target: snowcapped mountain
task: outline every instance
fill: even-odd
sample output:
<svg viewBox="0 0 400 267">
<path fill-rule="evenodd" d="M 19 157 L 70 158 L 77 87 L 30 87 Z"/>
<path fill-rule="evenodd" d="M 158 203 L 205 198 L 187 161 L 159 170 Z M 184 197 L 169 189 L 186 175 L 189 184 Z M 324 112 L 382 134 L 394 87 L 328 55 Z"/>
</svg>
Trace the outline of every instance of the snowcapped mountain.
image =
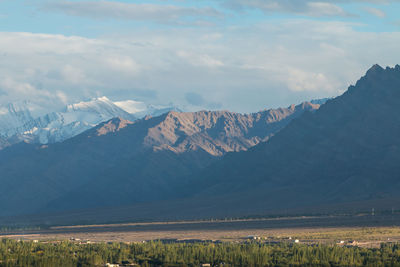
<svg viewBox="0 0 400 267">
<path fill-rule="evenodd" d="M 170 111 L 182 112 L 183 111 L 176 107 L 171 104 L 167 106 L 154 105 L 150 104 L 146 104 L 142 102 L 131 100 L 125 100 L 127 101 L 122 101 L 114 102 L 114 104 L 139 118 L 142 118 L 149 115 L 154 117 L 166 113 Z"/>
<path fill-rule="evenodd" d="M 29 102 L 25 101 L 24 102 L 12 103 L 5 106 L 0 106 L 0 135 L 4 138 L 8 138 L 14 135 L 18 132 L 23 132 L 33 127 L 37 126 L 35 120 L 35 115 L 39 117 L 38 113 L 39 107 Z"/>
<path fill-rule="evenodd" d="M 12 104 L 0 108 L 0 124 L 1 134 L 4 138 L 12 136 L 17 131 L 23 131 L 24 125 L 28 124 L 34 120 L 28 108 L 26 107 L 22 107 Z"/>
<path fill-rule="evenodd" d="M 29 139 L 34 142 L 44 144 L 64 141 L 65 140 L 81 133 L 103 122 L 115 117 L 119 117 L 128 120 L 136 120 L 136 117 L 115 105 L 112 101 L 105 97 L 100 97 L 87 102 L 81 102 L 69 105 L 61 112 L 53 112 L 41 117 L 37 119 L 39 127 L 34 127 L 23 133 L 24 140 Z"/>
<path fill-rule="evenodd" d="M 68 105 L 60 111 L 40 114 L 40 107 L 26 101 L 25 102 L 9 104 L 5 106 L 0 106 L 0 149 L 12 144 L 23 141 L 31 143 L 36 143 L 45 144 L 59 142 L 63 141 L 79 134 L 103 122 L 111 119 L 117 117 L 132 121 L 147 115 L 155 116 L 172 110 L 174 108 L 159 108 L 139 102 L 131 100 L 123 101 L 114 103 L 106 97 L 99 97 L 86 102 L 82 102 Z"/>
</svg>

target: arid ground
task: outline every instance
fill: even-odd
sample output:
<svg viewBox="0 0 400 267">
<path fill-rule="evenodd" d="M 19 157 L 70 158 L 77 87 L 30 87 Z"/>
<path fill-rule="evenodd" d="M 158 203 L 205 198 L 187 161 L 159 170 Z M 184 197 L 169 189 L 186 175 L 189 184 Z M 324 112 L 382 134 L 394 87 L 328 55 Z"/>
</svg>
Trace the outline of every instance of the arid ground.
<svg viewBox="0 0 400 267">
<path fill-rule="evenodd" d="M 351 216 L 338 216 L 308 217 L 236 220 L 173 222 L 131 223 L 95 225 L 60 226 L 37 230 L 8 230 L 0 233 L 0 238 L 6 238 L 28 240 L 52 241 L 61 240 L 74 240 L 78 242 L 138 242 L 162 239 L 182 241 L 201 240 L 207 240 L 227 242 L 239 242 L 254 238 L 271 242 L 293 242 L 297 240 L 301 243 L 321 243 L 375 247 L 384 242 L 400 242 L 400 215 L 373 216 L 369 215 Z"/>
</svg>

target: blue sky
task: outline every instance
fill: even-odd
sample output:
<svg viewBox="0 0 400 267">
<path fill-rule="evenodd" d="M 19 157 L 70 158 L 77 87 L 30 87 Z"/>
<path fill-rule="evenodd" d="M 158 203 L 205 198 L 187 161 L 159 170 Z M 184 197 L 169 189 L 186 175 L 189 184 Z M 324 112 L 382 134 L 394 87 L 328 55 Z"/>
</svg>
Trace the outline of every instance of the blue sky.
<svg viewBox="0 0 400 267">
<path fill-rule="evenodd" d="M 28 100 L 58 108 L 65 104 L 104 95 L 114 100 L 132 99 L 155 104 L 173 103 L 187 110 L 212 109 L 226 109 L 242 112 L 251 112 L 270 107 L 286 106 L 309 99 L 336 96 L 357 80 L 374 63 L 392 66 L 400 62 L 398 47 L 400 43 L 400 1 L 380 0 L 359 1 L 295 0 L 207 0 L 99 1 L 40 1 L 1 0 L 0 8 L 0 104 L 23 100 Z"/>
<path fill-rule="evenodd" d="M 283 9 L 267 11 L 261 8 L 247 7 L 245 4 L 239 7 L 229 7 L 230 2 L 247 2 L 245 1 L 187 1 L 183 0 L 173 1 L 115 1 L 110 0 L 109 3 L 114 4 L 123 3 L 129 5 L 151 4 L 157 6 L 164 7 L 173 6 L 183 8 L 206 9 L 210 8 L 221 14 L 219 15 L 204 16 L 183 15 L 175 21 L 158 21 L 153 17 L 138 19 L 126 17 L 103 13 L 96 15 L 84 11 L 72 13 L 71 8 L 73 4 L 85 3 L 89 6 L 98 4 L 106 1 L 61 1 L 57 0 L 49 1 L 43 1 L 3 0 L 1 4 L 1 31 L 21 31 L 39 33 L 74 35 L 89 37 L 98 37 L 120 29 L 127 31 L 133 27 L 147 27 L 151 28 L 178 27 L 173 23 L 184 22 L 188 25 L 180 25 L 180 27 L 189 27 L 191 22 L 203 20 L 209 22 L 210 26 L 225 27 L 240 25 L 247 25 L 274 20 L 288 20 L 296 18 L 310 19 L 316 21 L 339 21 L 352 22 L 361 24 L 358 30 L 369 31 L 395 31 L 400 29 L 400 20 L 398 16 L 400 9 L 400 3 L 393 1 L 322 1 L 338 7 L 348 14 L 331 15 L 317 14 L 311 15 L 301 11 L 297 14 L 292 11 Z M 300 3 L 308 1 L 294 0 L 286 2 Z M 274 1 L 260 1 L 253 2 L 276 2 Z"/>
</svg>

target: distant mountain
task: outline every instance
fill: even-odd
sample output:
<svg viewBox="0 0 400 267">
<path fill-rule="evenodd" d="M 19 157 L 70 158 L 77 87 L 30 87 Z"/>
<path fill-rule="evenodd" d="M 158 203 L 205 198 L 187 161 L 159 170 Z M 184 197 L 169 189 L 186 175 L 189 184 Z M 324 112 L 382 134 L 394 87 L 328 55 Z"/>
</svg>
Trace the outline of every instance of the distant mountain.
<svg viewBox="0 0 400 267">
<path fill-rule="evenodd" d="M 23 214 L 44 211 L 55 211 L 124 205 L 176 198 L 180 194 L 177 190 L 189 181 L 181 178 L 199 172 L 229 152 L 244 151 L 259 143 L 267 140 L 283 128 L 292 120 L 309 111 L 314 112 L 319 106 L 307 102 L 300 105 L 248 114 L 242 114 L 225 111 L 175 112 L 169 112 L 160 116 L 131 121 L 120 118 L 114 118 L 63 142 L 42 146 L 38 146 L 22 143 L 0 151 L 0 205 L 0 215 Z M 86 104 L 79 104 L 68 109 L 71 113 L 88 109 Z M 187 192 L 196 190 L 187 188 Z"/>
<path fill-rule="evenodd" d="M 35 117 L 32 113 L 32 104 L 28 102 L 23 102 L 18 105 L 10 104 L 5 107 L 0 108 L 2 111 L 0 115 L 0 136 L 4 141 L 5 144 L 11 144 L 23 141 L 34 143 L 39 143 L 44 144 L 57 142 L 61 142 L 95 126 L 100 123 L 115 117 L 122 117 L 128 119 L 135 120 L 134 116 L 119 108 L 106 98 L 102 97 L 86 102 L 82 102 L 66 106 L 64 110 L 60 112 L 53 112 L 43 115 Z"/>
<path fill-rule="evenodd" d="M 34 117 L 31 112 L 37 107 L 26 101 L 23 102 L 8 104 L 9 105 L 0 107 L 0 137 L 3 139 L 8 139 L 14 136 L 19 133 L 25 132 L 26 130 L 37 126 L 37 122 L 36 122 Z"/>
<path fill-rule="evenodd" d="M 178 110 L 174 107 L 161 107 L 157 108 L 153 106 L 131 100 L 123 102 L 113 102 L 105 97 L 101 97 L 90 100 L 90 101 L 67 105 L 62 111 L 48 113 L 44 115 L 36 116 L 31 113 L 36 107 L 30 102 L 13 103 L 0 108 L 0 149 L 13 144 L 23 141 L 31 143 L 49 144 L 50 143 L 61 142 L 77 135 L 95 126 L 112 118 L 118 117 L 133 121 L 146 115 L 155 116 L 165 113 L 171 110 Z M 132 110 L 132 103 L 139 104 L 137 110 Z M 127 102 L 131 106 L 126 106 Z"/>
</svg>

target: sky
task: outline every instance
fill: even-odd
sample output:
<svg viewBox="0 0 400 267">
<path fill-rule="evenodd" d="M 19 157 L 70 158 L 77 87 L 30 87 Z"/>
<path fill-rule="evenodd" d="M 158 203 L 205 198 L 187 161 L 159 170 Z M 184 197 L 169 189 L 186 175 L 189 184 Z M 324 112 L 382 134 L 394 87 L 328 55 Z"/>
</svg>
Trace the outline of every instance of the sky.
<svg viewBox="0 0 400 267">
<path fill-rule="evenodd" d="M 263 109 L 289 106 L 306 100 L 337 96 L 344 92 L 350 84 L 354 84 L 372 65 L 393 66 L 400 63 L 400 0 L 235 0 L 150 0 L 146 1 L 16 0 L 0 0 L 0 105 L 26 100 L 51 109 L 60 108 L 67 104 L 102 96 L 118 101 L 130 99 L 158 105 L 175 105 L 186 111 L 221 109 L 242 112 L 255 112 Z"/>
</svg>

